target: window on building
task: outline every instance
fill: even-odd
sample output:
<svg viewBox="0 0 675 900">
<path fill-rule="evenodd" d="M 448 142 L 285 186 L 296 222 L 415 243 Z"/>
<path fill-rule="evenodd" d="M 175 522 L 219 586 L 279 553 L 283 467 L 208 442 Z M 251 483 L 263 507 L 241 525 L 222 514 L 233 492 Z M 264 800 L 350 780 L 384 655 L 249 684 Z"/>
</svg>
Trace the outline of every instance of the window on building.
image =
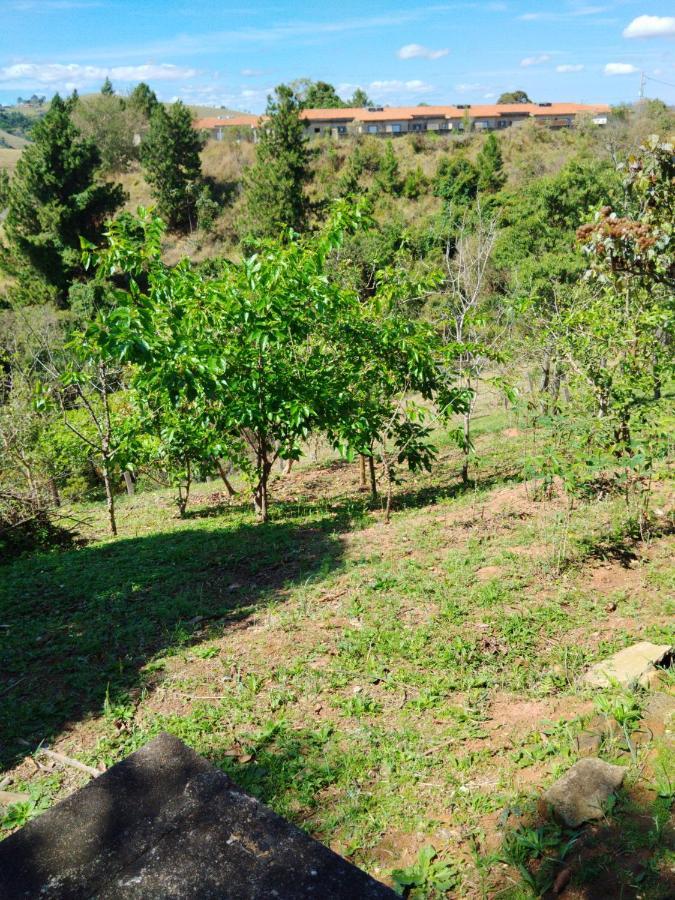
<svg viewBox="0 0 675 900">
<path fill-rule="evenodd" d="M 378 133 L 378 126 L 376 125 L 369 125 L 367 130 L 369 134 L 374 134 Z"/>
<path fill-rule="evenodd" d="M 401 131 L 401 125 L 397 123 L 391 125 L 391 131 L 394 133 L 400 133 Z"/>
<path fill-rule="evenodd" d="M 412 131 L 417 132 L 427 131 L 426 130 L 426 123 L 413 123 L 412 126 Z"/>
<path fill-rule="evenodd" d="M 315 133 L 320 133 L 321 130 L 320 127 L 315 127 L 314 130 Z"/>
<path fill-rule="evenodd" d="M 500 129 L 506 128 L 510 125 L 510 121 L 500 119 L 500 120 L 497 121 L 497 127 Z"/>
<path fill-rule="evenodd" d="M 337 132 L 340 136 L 341 135 L 347 134 L 347 126 L 343 125 L 339 125 L 338 127 L 337 125 Z"/>
</svg>

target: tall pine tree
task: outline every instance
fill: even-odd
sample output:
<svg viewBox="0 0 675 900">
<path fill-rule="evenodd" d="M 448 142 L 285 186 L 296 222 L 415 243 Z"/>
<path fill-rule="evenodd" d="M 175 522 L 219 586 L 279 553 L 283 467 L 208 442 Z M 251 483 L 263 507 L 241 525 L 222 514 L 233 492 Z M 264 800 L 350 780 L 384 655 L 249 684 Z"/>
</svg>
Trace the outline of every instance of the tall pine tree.
<svg viewBox="0 0 675 900">
<path fill-rule="evenodd" d="M 200 152 L 203 146 L 203 139 L 194 128 L 190 110 L 179 100 L 167 109 L 161 104 L 156 105 L 151 114 L 150 128 L 141 148 L 141 160 L 145 176 L 150 185 L 160 213 L 172 229 L 192 228 L 195 224 L 195 205 L 201 181 L 201 165 Z"/>
<path fill-rule="evenodd" d="M 283 227 L 290 227 L 299 232 L 305 230 L 309 208 L 305 187 L 310 175 L 310 153 L 300 117 L 301 104 L 291 88 L 285 85 L 280 85 L 268 102 L 266 114 L 268 118 L 262 129 L 256 149 L 256 161 L 247 174 L 245 181 L 248 232 L 258 237 L 277 236 Z"/>
<path fill-rule="evenodd" d="M 7 245 L 0 250 L 0 266 L 15 279 L 14 298 L 17 302 L 35 302 L 51 298 L 62 306 L 66 306 L 68 289 L 73 281 L 84 275 L 81 259 L 80 236 L 98 243 L 104 222 L 124 203 L 124 193 L 121 186 L 99 181 L 100 155 L 94 143 L 83 138 L 71 119 L 71 112 L 76 102 L 75 96 L 63 101 L 57 94 L 52 101 L 48 112 L 34 127 L 31 135 L 33 143 L 25 148 L 7 190 L 7 213 L 4 224 Z"/>
<path fill-rule="evenodd" d="M 478 184 L 478 190 L 482 193 L 495 193 L 501 189 L 506 181 L 506 177 L 503 168 L 503 159 L 499 143 L 494 133 L 489 133 L 476 160 L 479 173 Z"/>
</svg>

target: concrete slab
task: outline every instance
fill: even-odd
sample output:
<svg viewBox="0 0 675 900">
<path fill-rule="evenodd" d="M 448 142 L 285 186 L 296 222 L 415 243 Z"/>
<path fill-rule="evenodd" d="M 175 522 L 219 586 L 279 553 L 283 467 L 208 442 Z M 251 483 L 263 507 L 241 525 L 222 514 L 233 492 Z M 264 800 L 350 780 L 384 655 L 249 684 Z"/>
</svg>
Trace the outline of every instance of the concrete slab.
<svg viewBox="0 0 675 900">
<path fill-rule="evenodd" d="M 616 653 L 608 659 L 594 665 L 589 670 L 584 676 L 584 680 L 587 684 L 598 687 L 605 687 L 615 682 L 624 687 L 638 684 L 644 687 L 649 687 L 651 674 L 655 671 L 656 666 L 664 662 L 673 652 L 673 647 L 666 645 L 658 645 L 648 642 L 641 642 Z"/>
<path fill-rule="evenodd" d="M 339 900 L 390 900 L 395 894 L 239 789 L 230 779 L 171 735 L 163 734 L 0 843 L 0 897 L 5 900 L 34 897 L 63 900 L 97 897 L 101 900 L 185 898 L 237 900 L 327 898 Z"/>
</svg>

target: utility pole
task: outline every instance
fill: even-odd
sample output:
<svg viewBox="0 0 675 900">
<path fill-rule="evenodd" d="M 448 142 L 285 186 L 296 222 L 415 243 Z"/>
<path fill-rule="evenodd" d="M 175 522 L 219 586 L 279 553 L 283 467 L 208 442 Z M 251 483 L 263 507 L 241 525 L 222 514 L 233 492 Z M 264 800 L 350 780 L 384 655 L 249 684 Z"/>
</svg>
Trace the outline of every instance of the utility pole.
<svg viewBox="0 0 675 900">
<path fill-rule="evenodd" d="M 641 73 L 640 84 L 639 99 L 644 101 L 645 94 L 646 76 L 644 70 Z"/>
</svg>

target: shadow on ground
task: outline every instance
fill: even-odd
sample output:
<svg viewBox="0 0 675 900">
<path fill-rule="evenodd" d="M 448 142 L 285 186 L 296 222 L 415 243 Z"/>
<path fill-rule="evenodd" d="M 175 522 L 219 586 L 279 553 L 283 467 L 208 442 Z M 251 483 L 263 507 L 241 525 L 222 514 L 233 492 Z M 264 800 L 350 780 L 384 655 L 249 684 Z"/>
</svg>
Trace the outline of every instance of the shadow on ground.
<svg viewBox="0 0 675 900">
<path fill-rule="evenodd" d="M 214 627 L 224 629 L 273 601 L 284 601 L 284 589 L 315 575 L 324 575 L 339 564 L 341 556 L 340 530 L 348 526 L 348 515 L 316 515 L 310 526 L 286 518 L 263 525 L 241 524 L 208 530 L 191 528 L 21 559 L 0 568 L 0 766 L 10 765 L 41 741 L 49 741 L 68 723 L 102 711 L 107 697 L 113 700 L 137 687 L 146 680 L 140 670 L 155 654 L 192 643 L 198 615 L 209 620 Z"/>
</svg>

